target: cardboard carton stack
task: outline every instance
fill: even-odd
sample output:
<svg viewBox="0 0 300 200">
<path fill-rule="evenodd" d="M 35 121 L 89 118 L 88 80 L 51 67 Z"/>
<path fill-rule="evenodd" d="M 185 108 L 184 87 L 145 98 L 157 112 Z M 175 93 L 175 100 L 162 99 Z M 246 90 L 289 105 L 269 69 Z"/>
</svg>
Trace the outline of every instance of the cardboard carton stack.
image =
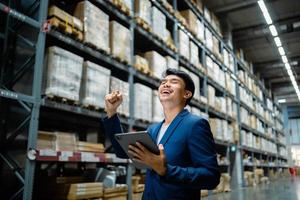
<svg viewBox="0 0 300 200">
<path fill-rule="evenodd" d="M 151 24 L 151 2 L 148 0 L 135 0 L 135 17 L 137 17 L 141 19 L 150 26 Z"/>
<path fill-rule="evenodd" d="M 190 71 L 183 67 L 180 67 L 180 70 L 184 71 L 188 74 L 189 74 L 193 81 L 195 85 L 195 90 L 194 94 L 193 99 L 197 99 L 195 100 L 200 101 L 200 80 L 198 76 Z"/>
<path fill-rule="evenodd" d="M 191 32 L 193 35 L 197 35 L 197 26 L 195 26 L 197 23 L 197 17 L 193 12 L 192 10 L 182 10 L 184 11 L 180 11 L 181 16 L 184 17 L 187 23 L 187 27 Z"/>
<path fill-rule="evenodd" d="M 152 29 L 154 34 L 155 34 L 159 37 L 164 41 L 166 41 L 167 37 L 166 21 L 166 17 L 156 6 L 152 6 L 151 13 Z"/>
<path fill-rule="evenodd" d="M 134 86 L 134 103 L 135 101 L 134 108 L 134 116 L 136 119 L 140 119 L 148 121 L 152 121 L 152 89 L 146 86 L 139 83 L 135 83 Z"/>
<path fill-rule="evenodd" d="M 127 185 L 117 185 L 117 187 L 111 188 L 105 188 L 103 194 L 103 200 L 127 200 L 127 198 L 128 190 Z"/>
<path fill-rule="evenodd" d="M 117 78 L 111 76 L 110 83 L 110 92 L 115 91 L 117 90 L 121 92 L 123 96 L 123 101 L 121 105 L 119 106 L 118 111 L 119 113 L 124 115 L 128 117 L 129 115 L 129 83 L 121 80 Z"/>
<path fill-rule="evenodd" d="M 37 141 L 37 148 L 38 150 L 47 149 L 51 150 L 56 151 L 56 135 L 52 132 L 40 131 L 38 132 Z"/>
<path fill-rule="evenodd" d="M 75 133 L 57 132 L 55 132 L 56 136 L 56 150 L 59 151 L 77 151 L 76 137 Z"/>
<path fill-rule="evenodd" d="M 110 43 L 111 53 L 114 57 L 115 56 L 122 61 L 124 61 L 128 63 L 131 63 L 131 51 L 132 53 L 131 44 L 131 39 L 132 41 L 130 30 L 122 25 L 115 21 L 110 21 L 109 25 L 110 35 L 109 39 Z"/>
<path fill-rule="evenodd" d="M 108 53 L 110 52 L 109 43 L 109 16 L 104 12 L 96 6 L 86 0 L 86 1 L 79 2 L 76 7 L 74 14 L 74 16 L 78 17 L 83 23 L 84 36 L 83 39 L 84 42 L 96 47 L 98 49 L 104 50 L 104 51 Z"/>
<path fill-rule="evenodd" d="M 255 184 L 254 177 L 254 173 L 250 171 L 245 171 L 244 174 L 244 178 L 246 186 L 254 186 Z"/>
<path fill-rule="evenodd" d="M 167 68 L 171 68 L 178 69 L 179 68 L 178 61 L 174 59 L 174 58 L 170 56 L 166 56 L 165 59 L 166 57 Z"/>
<path fill-rule="evenodd" d="M 196 24 L 197 28 L 197 32 L 196 36 L 199 40 L 203 42 L 205 41 L 204 32 L 205 30 L 203 22 L 198 19 L 197 20 Z"/>
<path fill-rule="evenodd" d="M 179 28 L 178 34 L 179 50 L 180 55 L 181 55 L 188 60 L 189 60 L 190 56 L 189 41 L 189 37 L 185 32 L 180 29 Z"/>
<path fill-rule="evenodd" d="M 208 105 L 212 106 L 213 108 L 215 105 L 215 88 L 213 86 L 209 85 L 208 86 Z"/>
<path fill-rule="evenodd" d="M 105 104 L 104 99 L 105 99 L 105 95 L 109 93 L 110 75 L 110 70 L 109 70 L 91 62 L 87 61 L 86 60 L 83 64 L 83 70 L 82 81 L 81 92 L 82 104 L 87 106 L 91 105 L 97 107 L 104 108 Z"/>
<path fill-rule="evenodd" d="M 105 149 L 103 144 L 99 143 L 94 143 L 79 141 L 77 141 L 77 150 L 83 152 L 91 152 L 100 153 L 104 153 Z"/>
<path fill-rule="evenodd" d="M 264 170 L 262 169 L 255 169 L 254 172 L 255 183 L 258 184 L 262 183 L 261 182 L 261 179 L 264 175 Z"/>
<path fill-rule="evenodd" d="M 157 90 L 153 90 L 153 111 L 152 122 L 160 122 L 164 119 L 164 115 L 162 106 L 159 99 L 158 92 Z"/>
<path fill-rule="evenodd" d="M 132 176 L 132 200 L 141 200 L 142 198 L 142 196 L 145 186 L 144 184 L 140 184 L 141 177 L 137 176 Z"/>
<path fill-rule="evenodd" d="M 67 199 L 77 200 L 78 199 L 84 199 L 95 198 L 99 198 L 103 196 L 103 184 L 98 182 L 91 182 L 89 183 L 81 183 L 71 184 L 68 192 Z"/>
<path fill-rule="evenodd" d="M 59 47 L 53 46 L 48 48 L 47 57 L 47 68 L 45 76 L 46 77 L 45 82 L 44 93 L 49 96 L 56 96 L 60 97 L 77 102 L 79 102 L 79 96 L 80 86 L 82 74 L 82 70 L 83 58 L 65 50 Z"/>
<path fill-rule="evenodd" d="M 144 54 L 144 57 L 148 62 L 153 74 L 153 76 L 160 79 L 167 68 L 167 62 L 165 58 L 157 52 L 155 51 L 149 51 Z"/>
<path fill-rule="evenodd" d="M 211 118 L 210 117 L 209 122 L 213 136 L 214 136 L 214 138 L 218 139 L 223 140 L 223 121 L 221 119 L 217 118 Z"/>
</svg>

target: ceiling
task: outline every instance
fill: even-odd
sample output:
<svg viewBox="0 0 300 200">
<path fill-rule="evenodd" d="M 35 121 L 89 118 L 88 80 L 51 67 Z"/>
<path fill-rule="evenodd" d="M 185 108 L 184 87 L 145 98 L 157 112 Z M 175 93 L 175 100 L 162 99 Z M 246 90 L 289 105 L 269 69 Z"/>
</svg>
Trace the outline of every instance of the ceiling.
<svg viewBox="0 0 300 200">
<path fill-rule="evenodd" d="M 253 70 L 256 75 L 265 82 L 266 87 L 272 90 L 275 100 L 284 98 L 287 100 L 286 105 L 290 108 L 288 112 L 298 112 L 290 114 L 300 116 L 300 104 L 294 89 L 280 57 L 276 46 L 256 0 L 202 0 L 205 5 L 218 16 L 223 27 L 223 32 L 231 32 L 234 46 L 243 49 L 246 60 L 252 61 L 254 69 Z M 300 82 L 300 4 L 299 0 L 264 0 L 273 21 L 275 25 L 297 81 Z"/>
</svg>

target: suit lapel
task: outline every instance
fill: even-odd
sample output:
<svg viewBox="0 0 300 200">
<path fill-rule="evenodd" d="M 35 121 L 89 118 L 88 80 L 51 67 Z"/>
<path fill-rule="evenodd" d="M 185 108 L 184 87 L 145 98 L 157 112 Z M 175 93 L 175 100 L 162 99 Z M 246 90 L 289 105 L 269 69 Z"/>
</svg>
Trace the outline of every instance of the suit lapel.
<svg viewBox="0 0 300 200">
<path fill-rule="evenodd" d="M 189 112 L 185 109 L 183 109 L 174 119 L 169 126 L 161 140 L 160 143 L 161 144 L 165 145 L 165 144 L 173 133 L 175 132 L 175 130 L 180 123 Z M 160 126 L 161 128 L 161 125 Z"/>
<path fill-rule="evenodd" d="M 159 131 L 161 127 L 164 122 L 163 120 L 162 122 L 158 123 L 153 129 L 152 133 L 150 134 L 152 138 L 152 139 L 156 144 L 156 139 L 158 135 Z"/>
</svg>

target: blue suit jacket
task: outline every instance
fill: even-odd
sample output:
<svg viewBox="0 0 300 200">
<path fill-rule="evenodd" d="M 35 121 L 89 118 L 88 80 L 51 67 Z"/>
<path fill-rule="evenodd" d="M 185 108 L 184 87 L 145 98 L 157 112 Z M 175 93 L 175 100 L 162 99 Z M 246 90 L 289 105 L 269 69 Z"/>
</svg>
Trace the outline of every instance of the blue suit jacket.
<svg viewBox="0 0 300 200">
<path fill-rule="evenodd" d="M 165 176 L 161 176 L 152 170 L 147 170 L 146 179 L 145 190 L 143 194 L 143 200 L 174 200 L 178 199 L 183 200 L 200 200 L 200 189 L 213 189 L 218 185 L 220 177 L 216 156 L 215 145 L 208 121 L 207 120 L 191 114 L 184 108 L 176 117 L 169 126 L 159 144 L 163 144 L 167 161 L 167 171 Z M 124 158 L 128 158 L 125 153 L 114 138 L 114 134 L 122 132 L 119 119 L 116 115 L 108 119 L 107 117 L 103 121 L 106 134 L 110 137 L 113 146 L 118 157 Z M 148 129 L 148 131 L 154 141 L 155 141 L 163 122 L 151 125 Z"/>
</svg>

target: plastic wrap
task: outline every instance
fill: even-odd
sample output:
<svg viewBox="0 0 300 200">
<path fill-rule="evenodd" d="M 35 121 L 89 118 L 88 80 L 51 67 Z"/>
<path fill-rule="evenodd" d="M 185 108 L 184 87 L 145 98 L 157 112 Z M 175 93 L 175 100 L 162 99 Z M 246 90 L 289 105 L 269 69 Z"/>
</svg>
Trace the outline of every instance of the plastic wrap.
<svg viewBox="0 0 300 200">
<path fill-rule="evenodd" d="M 97 7 L 88 1 L 83 1 L 79 3 L 78 3 L 75 10 L 74 15 L 83 21 L 84 31 L 84 42 L 94 45 L 98 48 L 107 51 L 105 52 L 110 52 L 109 43 L 109 16 Z"/>
<path fill-rule="evenodd" d="M 215 105 L 215 88 L 209 85 L 208 86 L 207 90 L 208 92 L 208 105 L 212 106 L 213 108 Z"/>
<path fill-rule="evenodd" d="M 83 65 L 82 89 L 82 95 L 81 93 L 82 103 L 84 105 L 90 105 L 103 108 L 105 107 L 105 95 L 109 93 L 110 75 L 110 70 L 107 69 L 88 61 L 86 61 Z"/>
<path fill-rule="evenodd" d="M 129 115 L 129 83 L 121 80 L 117 78 L 113 77 L 111 77 L 110 84 L 110 92 L 115 91 L 117 90 L 121 92 L 123 96 L 123 101 L 119 107 L 118 110 L 119 113 L 124 115 L 128 117 Z"/>
<path fill-rule="evenodd" d="M 182 10 L 184 11 L 180 11 L 180 13 L 186 20 L 188 26 L 192 33 L 197 34 L 197 26 L 194 25 L 197 24 L 197 17 L 193 12 L 192 10 Z"/>
<path fill-rule="evenodd" d="M 158 78 L 161 78 L 163 73 L 164 73 L 167 68 L 167 63 L 165 57 L 164 57 L 155 51 L 149 51 L 144 54 L 145 59 L 149 62 L 150 67 L 152 70 L 154 76 Z"/>
<path fill-rule="evenodd" d="M 135 16 L 140 18 L 144 20 L 144 21 L 148 23 L 148 25 L 151 25 L 151 2 L 148 0 L 135 0 Z"/>
<path fill-rule="evenodd" d="M 199 56 L 199 49 L 198 47 L 194 42 L 190 41 L 190 61 L 194 66 L 199 67 L 200 67 Z"/>
<path fill-rule="evenodd" d="M 205 30 L 203 22 L 202 22 L 198 19 L 197 19 L 196 23 L 197 31 L 197 35 L 196 33 L 197 38 L 204 42 L 204 30 Z"/>
<path fill-rule="evenodd" d="M 166 56 L 165 59 L 166 57 L 167 67 L 167 68 L 171 68 L 178 69 L 179 68 L 178 61 L 174 59 L 174 58 L 170 56 Z"/>
<path fill-rule="evenodd" d="M 149 121 L 151 122 L 152 120 L 152 89 L 146 86 L 139 83 L 135 83 L 134 86 L 134 118 Z"/>
<path fill-rule="evenodd" d="M 184 67 L 180 67 L 180 70 L 184 71 L 188 74 L 189 74 L 193 81 L 195 85 L 195 90 L 193 98 L 199 101 L 200 101 L 200 81 L 199 77 L 195 74 L 191 72 L 185 68 Z"/>
<path fill-rule="evenodd" d="M 52 95 L 62 97 L 70 100 L 79 101 L 79 96 L 80 86 L 82 74 L 82 70 L 83 58 L 79 56 L 58 47 L 54 46 L 48 48 L 47 59 L 47 67 L 46 78 L 45 95 Z"/>
<path fill-rule="evenodd" d="M 153 112 L 152 121 L 155 122 L 161 122 L 164 118 L 163 108 L 161 104 L 159 99 L 158 92 L 159 91 L 155 90 L 153 92 Z"/>
<path fill-rule="evenodd" d="M 187 59 L 191 58 L 190 57 L 189 41 L 189 37 L 188 36 L 185 32 L 180 29 L 179 28 L 178 35 L 179 49 L 179 53 Z"/>
<path fill-rule="evenodd" d="M 132 53 L 131 46 L 131 42 L 132 40 L 130 30 L 125 27 L 117 22 L 115 21 L 111 21 L 110 24 L 110 42 L 111 52 L 113 55 L 118 57 L 128 62 L 129 63 L 131 63 L 131 51 Z"/>
<path fill-rule="evenodd" d="M 153 6 L 151 10 L 152 29 L 153 33 L 154 33 L 158 36 L 165 41 L 167 40 L 166 23 L 166 17 L 157 7 Z"/>
</svg>

